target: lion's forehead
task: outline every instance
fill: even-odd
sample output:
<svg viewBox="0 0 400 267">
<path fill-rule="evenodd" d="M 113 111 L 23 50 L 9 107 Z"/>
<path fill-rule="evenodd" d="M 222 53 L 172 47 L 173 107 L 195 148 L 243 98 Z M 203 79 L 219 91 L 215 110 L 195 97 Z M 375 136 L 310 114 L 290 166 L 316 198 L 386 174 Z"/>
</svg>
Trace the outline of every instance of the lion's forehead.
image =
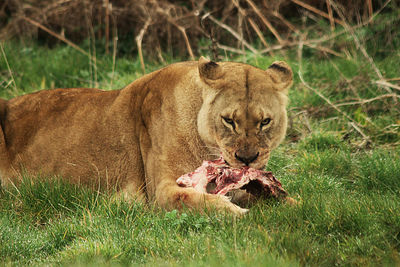
<svg viewBox="0 0 400 267">
<path fill-rule="evenodd" d="M 282 106 L 281 96 L 276 93 L 266 92 L 262 92 L 256 95 L 246 94 L 242 92 L 240 93 L 231 92 L 227 92 L 219 98 L 218 104 L 222 107 L 222 112 L 227 114 L 232 113 L 242 114 L 246 112 L 252 114 L 257 117 L 261 117 L 273 111 L 279 111 Z"/>
</svg>

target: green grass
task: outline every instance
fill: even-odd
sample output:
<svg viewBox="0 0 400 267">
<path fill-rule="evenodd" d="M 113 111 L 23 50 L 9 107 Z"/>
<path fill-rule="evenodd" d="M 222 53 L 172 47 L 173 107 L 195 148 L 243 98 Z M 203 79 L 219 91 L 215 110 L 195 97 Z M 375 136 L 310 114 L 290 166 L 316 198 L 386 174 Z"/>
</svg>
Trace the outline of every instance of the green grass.
<svg viewBox="0 0 400 267">
<path fill-rule="evenodd" d="M 210 211 L 204 215 L 187 211 L 179 214 L 175 211 L 165 212 L 154 207 L 128 203 L 106 195 L 53 180 L 33 184 L 27 179 L 16 189 L 1 192 L 0 199 L 0 258 L 4 259 L 4 263 L 23 264 L 112 264 L 134 264 L 251 266 L 256 265 L 284 266 L 309 265 L 352 265 L 399 264 L 400 228 L 400 153 L 399 149 L 351 153 L 348 148 L 329 148 L 320 136 L 305 139 L 302 144 L 280 148 L 273 156 L 270 166 L 290 193 L 301 198 L 301 204 L 295 207 L 288 206 L 272 201 L 256 204 L 244 218 L 237 219 Z M 292 153 L 298 148 L 304 153 Z"/>
<path fill-rule="evenodd" d="M 111 195 L 67 184 L 55 178 L 44 178 L 34 184 L 27 178 L 18 188 L 0 189 L 0 265 L 57 265 L 98 266 L 108 265 L 219 266 L 297 266 L 302 265 L 325 266 L 339 265 L 374 266 L 400 266 L 400 131 L 400 107 L 389 98 L 362 105 L 340 106 L 371 139 L 372 143 L 366 147 L 361 135 L 349 125 L 348 121 L 317 95 L 303 86 L 297 75 L 299 68 L 295 49 L 284 52 L 277 52 L 274 57 L 249 55 L 229 59 L 249 63 L 265 69 L 274 61 L 285 58 L 294 69 L 295 83 L 289 94 L 290 100 L 289 113 L 291 117 L 288 138 L 273 154 L 268 166 L 291 195 L 301 200 L 299 205 L 294 207 L 271 201 L 257 203 L 245 217 L 238 219 L 211 211 L 201 214 L 187 210 L 180 213 L 173 211 L 167 212 L 153 206 L 125 202 Z M 4 57 L 0 57 L 0 97 L 8 98 L 42 89 L 62 87 L 99 87 L 104 89 L 121 88 L 142 75 L 139 61 L 132 57 L 117 57 L 114 71 L 111 56 L 97 55 L 97 66 L 91 65 L 87 57 L 67 46 L 58 46 L 51 49 L 34 44 L 24 45 L 14 42 L 6 42 L 3 47 L 16 84 L 14 89 Z M 306 47 L 303 52 L 303 74 L 306 81 L 336 104 L 354 101 L 357 97 L 368 99 L 387 93 L 374 83 L 377 78 L 370 65 L 351 42 L 349 34 L 335 39 L 335 48 L 347 46 L 349 56 L 342 58 L 321 56 L 320 52 Z M 386 45 L 378 43 L 382 36 L 375 25 L 356 33 L 364 38 L 367 49 L 386 78 L 398 78 L 399 46 L 400 35 L 392 36 L 392 41 Z M 145 66 L 148 72 L 160 68 L 159 64 L 150 62 Z M 393 19 L 382 16 L 383 21 Z"/>
</svg>

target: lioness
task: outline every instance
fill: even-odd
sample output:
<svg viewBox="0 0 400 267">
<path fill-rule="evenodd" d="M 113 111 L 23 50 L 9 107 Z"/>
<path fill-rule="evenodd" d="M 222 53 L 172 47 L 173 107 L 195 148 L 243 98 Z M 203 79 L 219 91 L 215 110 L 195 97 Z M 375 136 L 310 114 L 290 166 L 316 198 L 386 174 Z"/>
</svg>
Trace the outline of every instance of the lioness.
<svg viewBox="0 0 400 267">
<path fill-rule="evenodd" d="M 22 170 L 34 175 L 59 175 L 74 183 L 97 184 L 116 186 L 126 195 L 142 200 L 154 201 L 164 208 L 170 209 L 185 206 L 191 208 L 213 207 L 240 215 L 246 211 L 222 196 L 200 193 L 191 188 L 181 188 L 175 183 L 178 177 L 197 168 L 202 161 L 218 157 L 220 153 L 229 165 L 240 168 L 245 165 L 262 170 L 266 165 L 271 152 L 284 138 L 287 125 L 286 105 L 287 101 L 287 90 L 292 83 L 292 71 L 285 62 L 275 62 L 266 71 L 246 64 L 227 62 L 216 63 L 201 57 L 198 62 L 185 62 L 173 64 L 144 76 L 120 90 L 109 91 L 81 88 L 45 90 L 7 100 L 0 99 L 0 176 L 3 185 L 20 179 Z"/>
</svg>

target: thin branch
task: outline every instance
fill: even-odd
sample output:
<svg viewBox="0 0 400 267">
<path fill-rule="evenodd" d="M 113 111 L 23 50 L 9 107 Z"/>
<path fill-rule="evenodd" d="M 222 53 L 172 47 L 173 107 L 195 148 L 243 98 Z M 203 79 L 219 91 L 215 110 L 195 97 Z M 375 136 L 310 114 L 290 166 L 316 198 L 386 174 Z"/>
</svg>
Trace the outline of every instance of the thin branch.
<svg viewBox="0 0 400 267">
<path fill-rule="evenodd" d="M 373 19 L 388 5 L 391 1 L 392 0 L 388 0 L 374 13 L 373 13 L 372 17 L 371 15 L 368 21 L 368 23 L 372 22 Z"/>
<path fill-rule="evenodd" d="M 372 0 L 368 0 L 367 2 L 368 10 L 369 17 L 372 17 L 373 13 Z"/>
<path fill-rule="evenodd" d="M 299 31 L 295 26 L 282 16 L 279 12 L 275 11 L 273 11 L 272 14 L 276 17 L 280 19 L 287 27 L 293 31 L 293 32 L 298 33 Z"/>
<path fill-rule="evenodd" d="M 330 24 L 331 26 L 331 31 L 334 31 L 335 29 L 335 23 L 332 10 L 331 6 L 329 2 L 329 0 L 326 0 L 326 4 L 328 12 Z"/>
<path fill-rule="evenodd" d="M 241 8 L 237 0 L 232 0 L 232 3 L 235 5 L 239 12 L 243 17 L 247 17 L 248 22 L 249 20 L 250 25 L 256 33 L 261 41 L 265 48 L 269 48 L 269 46 L 264 37 L 261 31 L 257 25 L 251 17 L 247 16 L 247 15 L 246 11 Z M 270 51 L 270 54 L 273 55 L 273 53 L 274 52 Z"/>
<path fill-rule="evenodd" d="M 212 13 L 208 12 L 201 17 L 200 24 L 204 32 L 207 37 L 211 42 L 209 46 L 209 50 L 211 51 L 213 59 L 215 62 L 219 60 L 218 49 L 217 40 L 215 39 L 214 28 L 206 22 L 207 17 Z M 208 24 L 208 28 L 207 26 Z"/>
<path fill-rule="evenodd" d="M 323 52 L 328 53 L 334 55 L 338 57 L 342 57 L 342 58 L 346 57 L 344 55 L 333 50 L 329 48 L 318 45 L 305 43 L 303 44 L 311 48 L 319 50 Z"/>
<path fill-rule="evenodd" d="M 142 50 L 142 42 L 144 35 L 147 30 L 147 29 L 151 22 L 151 18 L 149 17 L 146 21 L 144 25 L 135 39 L 136 39 L 136 43 L 138 48 L 138 52 L 140 61 L 143 74 L 145 74 L 145 67 Z"/>
<path fill-rule="evenodd" d="M 230 33 L 238 40 L 243 43 L 243 45 L 255 54 L 256 54 L 260 53 L 252 46 L 240 36 L 241 35 L 227 25 L 221 22 L 216 19 L 211 15 L 209 15 L 210 20 L 211 20 L 215 23 L 222 28 L 226 30 Z"/>
<path fill-rule="evenodd" d="M 335 38 L 347 32 L 346 30 L 342 30 L 342 31 L 325 36 L 321 38 L 302 41 L 303 44 L 308 46 L 309 45 L 317 44 L 325 42 Z M 289 47 L 298 46 L 300 43 L 300 41 L 294 41 L 292 42 L 286 42 L 285 44 L 281 45 L 276 45 L 272 46 L 267 49 L 264 49 L 260 51 L 261 54 L 270 52 L 271 51 L 276 50 L 280 50 L 284 48 Z M 361 24 L 354 27 L 355 28 L 359 28 L 365 25 Z"/>
<path fill-rule="evenodd" d="M 91 58 L 91 55 L 78 46 L 61 35 L 60 35 L 49 29 L 43 25 L 27 17 L 23 17 L 23 19 L 37 27 L 41 28 L 43 30 L 53 36 L 64 42 L 73 48 L 85 55 Z"/>
<path fill-rule="evenodd" d="M 400 81 L 400 77 L 398 78 L 387 78 L 386 81 Z"/>
<path fill-rule="evenodd" d="M 108 54 L 109 52 L 109 4 L 110 6 L 109 0 L 104 0 L 105 10 L 105 53 Z"/>
<path fill-rule="evenodd" d="M 391 98 L 395 97 L 400 99 L 400 96 L 395 94 L 384 94 L 386 95 L 381 95 L 373 98 L 356 101 L 350 102 L 348 102 L 336 104 L 337 107 L 342 106 L 356 105 L 360 105 L 372 102 L 378 100 L 384 99 L 387 98 Z"/>
<path fill-rule="evenodd" d="M 277 31 L 267 19 L 261 12 L 254 3 L 250 0 L 246 0 L 248 3 L 263 22 L 268 28 L 278 41 L 281 44 L 285 43 L 284 42 L 282 38 L 280 36 Z"/>
<path fill-rule="evenodd" d="M 167 20 L 176 27 L 182 34 L 184 38 L 185 43 L 189 54 L 191 58 L 191 60 L 194 60 L 195 58 L 189 41 L 188 37 L 186 33 L 186 29 L 182 26 L 175 22 L 175 21 L 171 19 Z"/>
<path fill-rule="evenodd" d="M 360 49 L 360 50 L 363 55 L 368 61 L 380 80 L 382 81 L 385 80 L 381 72 L 376 65 L 373 60 L 369 55 L 365 48 L 364 47 L 355 33 L 352 27 L 350 27 L 348 23 L 344 22 L 343 26 L 345 27 L 345 28 L 351 35 L 352 36 L 357 48 Z M 345 18 L 343 13 L 333 1 L 329 0 L 328 0 L 332 6 L 336 11 L 341 18 L 345 21 Z M 393 93 L 389 86 L 381 84 L 389 94 Z M 394 101 L 397 102 L 397 98 L 394 98 Z"/>
<path fill-rule="evenodd" d="M 301 71 L 299 69 L 298 74 L 301 81 L 304 86 L 312 91 L 316 94 L 326 102 L 333 108 L 341 114 L 347 119 L 352 122 L 355 122 L 349 115 L 337 107 L 337 105 L 333 104 L 330 100 L 317 90 L 312 87 L 306 83 L 304 79 Z"/>
<path fill-rule="evenodd" d="M 0 46 L 4 60 L 5 60 L 9 74 L 11 78 L 11 82 L 13 83 L 14 89 L 14 93 L 17 94 L 17 88 L 15 80 L 12 72 L 7 59 L 3 46 L 3 44 L 4 43 L 0 42 Z M 8 85 L 7 86 L 8 88 Z"/>
<path fill-rule="evenodd" d="M 266 47 L 264 48 L 269 48 L 269 46 L 257 25 L 250 17 L 247 17 L 248 20 L 251 26 L 254 30 L 260 39 L 260 40 L 263 44 Z"/>
<path fill-rule="evenodd" d="M 217 43 L 217 47 L 224 50 L 235 53 L 243 55 L 247 54 L 245 52 L 239 49 L 224 45 Z"/>
<path fill-rule="evenodd" d="M 306 9 L 319 15 L 328 19 L 331 19 L 329 15 L 329 14 L 326 13 L 314 7 L 299 0 L 290 0 L 295 3 L 301 6 Z M 345 22 L 342 21 L 338 19 L 334 18 L 333 18 L 335 22 L 339 24 L 344 26 Z"/>
<path fill-rule="evenodd" d="M 116 62 L 117 48 L 118 37 L 116 36 L 114 36 L 113 41 L 113 57 L 112 72 L 110 85 L 110 89 L 112 89 L 114 79 L 115 71 Z"/>
<path fill-rule="evenodd" d="M 381 80 L 375 81 L 376 84 L 381 85 L 387 87 L 394 88 L 392 89 L 400 90 L 400 86 L 387 82 L 387 80 L 390 80 L 388 79 L 386 80 Z"/>
<path fill-rule="evenodd" d="M 343 111 L 339 108 L 320 92 L 312 87 L 306 83 L 303 77 L 302 72 L 302 56 L 303 44 L 300 40 L 300 43 L 298 47 L 298 55 L 299 69 L 298 74 L 301 81 L 304 86 L 316 94 L 321 98 L 333 108 L 351 122 L 351 125 L 355 128 L 357 132 L 359 132 L 367 143 L 371 143 L 371 139 L 364 133 L 362 131 L 358 126 L 359 126 L 357 122 L 352 119 L 347 113 Z"/>
<path fill-rule="evenodd" d="M 329 61 L 331 64 L 336 70 L 342 78 L 343 79 L 345 80 L 349 87 L 352 91 L 355 96 L 357 97 L 357 101 L 361 101 L 362 99 L 358 91 L 352 84 L 351 79 L 347 78 L 346 76 L 333 61 L 329 59 Z M 363 104 L 362 106 L 361 106 L 364 112 L 367 113 L 367 110 Z"/>
<path fill-rule="evenodd" d="M 177 28 L 182 32 L 185 42 L 188 52 L 191 58 L 191 60 L 195 60 L 195 58 L 190 44 L 189 39 L 186 33 L 186 29 L 184 27 L 180 26 Z"/>
<path fill-rule="evenodd" d="M 371 144 L 372 142 L 369 136 L 368 136 L 359 128 L 355 122 L 349 122 L 350 125 L 362 136 L 364 141 L 362 143 L 360 146 Z"/>
</svg>

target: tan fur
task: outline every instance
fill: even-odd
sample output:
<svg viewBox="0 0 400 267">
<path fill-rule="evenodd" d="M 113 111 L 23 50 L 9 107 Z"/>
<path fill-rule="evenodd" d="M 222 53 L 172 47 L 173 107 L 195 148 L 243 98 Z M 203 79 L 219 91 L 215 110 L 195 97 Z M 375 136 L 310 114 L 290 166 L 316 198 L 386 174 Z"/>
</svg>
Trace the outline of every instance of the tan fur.
<svg viewBox="0 0 400 267">
<path fill-rule="evenodd" d="M 245 164 L 234 156 L 248 157 L 257 152 L 260 156 L 249 166 L 263 169 L 268 160 L 270 151 L 278 145 L 284 137 L 286 129 L 286 91 L 292 80 L 292 72 L 284 62 L 276 62 L 266 71 L 244 64 L 228 62 L 214 63 L 201 58 L 198 62 L 186 62 L 174 64 L 140 78 L 121 90 L 109 91 L 81 88 L 48 90 L 17 97 L 8 101 L 0 100 L 0 174 L 2 183 L 17 182 L 23 171 L 39 176 L 59 175 L 74 183 L 113 187 L 132 197 L 154 201 L 166 208 L 179 208 L 183 205 L 192 208 L 212 207 L 242 215 L 245 210 L 231 203 L 227 198 L 216 195 L 198 193 L 194 189 L 178 187 L 175 181 L 178 177 L 197 168 L 203 160 L 214 159 L 220 152 L 231 166 L 240 167 Z M 272 121 L 261 129 L 260 122 L 267 117 Z M 234 122 L 235 126 L 226 123 L 221 116 L 230 117 Z"/>
</svg>

